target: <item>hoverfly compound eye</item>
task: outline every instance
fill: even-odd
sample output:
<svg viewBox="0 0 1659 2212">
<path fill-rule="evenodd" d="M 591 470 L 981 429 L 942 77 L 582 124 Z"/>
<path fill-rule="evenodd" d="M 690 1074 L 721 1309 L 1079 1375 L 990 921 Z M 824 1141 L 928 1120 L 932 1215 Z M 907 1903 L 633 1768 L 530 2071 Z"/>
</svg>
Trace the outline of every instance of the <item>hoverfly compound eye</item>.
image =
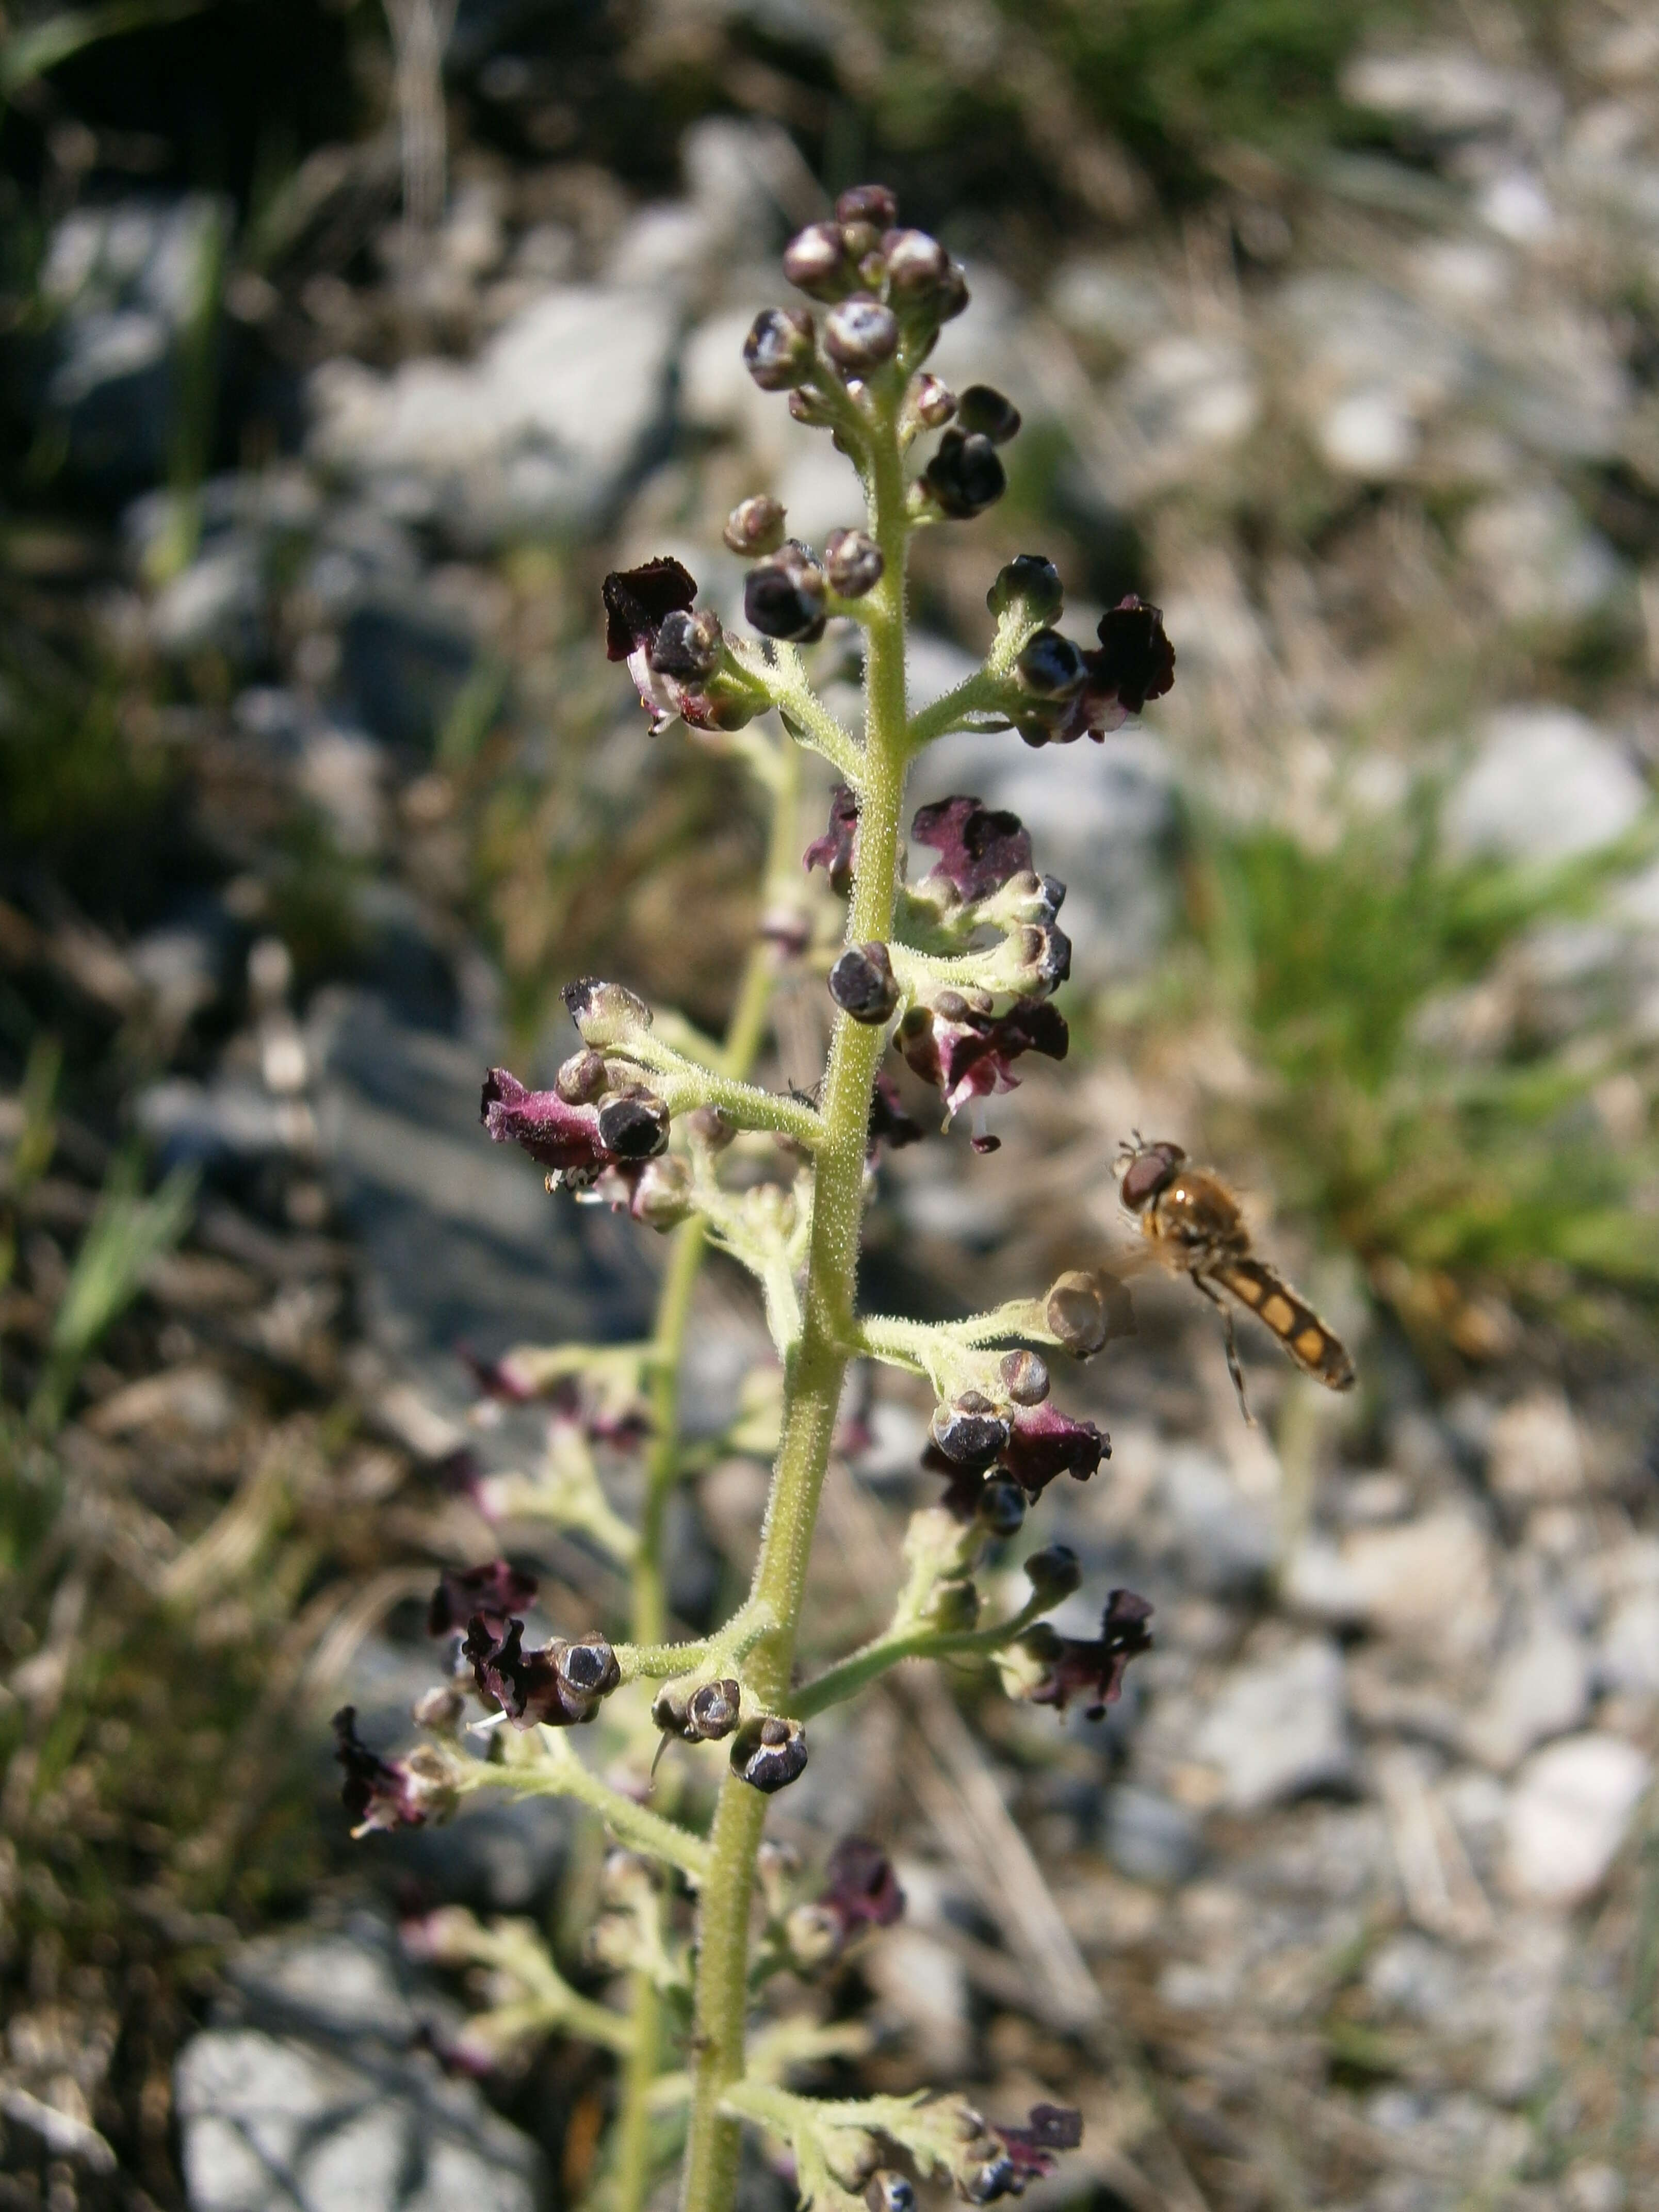
<svg viewBox="0 0 1659 2212">
<path fill-rule="evenodd" d="M 1170 1182 L 1186 1156 L 1183 1148 L 1169 1141 L 1140 1146 L 1131 1156 L 1124 1170 L 1121 1187 L 1121 1202 L 1129 1212 L 1139 1212 Z"/>
</svg>

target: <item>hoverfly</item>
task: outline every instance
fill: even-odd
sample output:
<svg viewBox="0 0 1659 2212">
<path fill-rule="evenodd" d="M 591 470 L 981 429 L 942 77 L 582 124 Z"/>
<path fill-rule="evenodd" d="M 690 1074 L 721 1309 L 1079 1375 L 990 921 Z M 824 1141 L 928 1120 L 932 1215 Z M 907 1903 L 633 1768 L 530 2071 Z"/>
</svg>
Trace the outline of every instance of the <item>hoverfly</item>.
<svg viewBox="0 0 1659 2212">
<path fill-rule="evenodd" d="M 1215 1174 L 1189 1165 L 1183 1148 L 1170 1140 L 1147 1143 L 1136 1132 L 1120 1153 L 1121 1199 L 1125 1209 L 1138 1218 L 1143 1237 L 1168 1266 L 1184 1273 L 1222 1312 L 1228 1368 L 1244 1419 L 1251 1421 L 1237 1347 L 1232 1311 L 1220 1293 L 1225 1291 L 1261 1321 L 1301 1370 L 1334 1390 L 1347 1390 L 1356 1380 L 1352 1358 L 1333 1332 L 1272 1267 L 1255 1256 L 1238 1201 Z"/>
</svg>

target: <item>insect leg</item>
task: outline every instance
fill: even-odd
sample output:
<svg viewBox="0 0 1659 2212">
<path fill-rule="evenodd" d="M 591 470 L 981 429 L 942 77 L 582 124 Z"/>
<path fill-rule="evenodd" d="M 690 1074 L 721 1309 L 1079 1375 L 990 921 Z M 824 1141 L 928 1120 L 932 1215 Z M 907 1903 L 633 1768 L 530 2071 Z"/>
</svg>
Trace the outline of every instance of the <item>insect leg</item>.
<svg viewBox="0 0 1659 2212">
<path fill-rule="evenodd" d="M 1194 1273 L 1191 1278 L 1197 1288 L 1217 1307 L 1222 1316 L 1224 1348 L 1228 1369 L 1243 1418 L 1247 1425 L 1255 1426 L 1255 1418 L 1249 1405 L 1241 1364 L 1237 1352 L 1233 1314 L 1225 1301 L 1200 1273 Z"/>
</svg>

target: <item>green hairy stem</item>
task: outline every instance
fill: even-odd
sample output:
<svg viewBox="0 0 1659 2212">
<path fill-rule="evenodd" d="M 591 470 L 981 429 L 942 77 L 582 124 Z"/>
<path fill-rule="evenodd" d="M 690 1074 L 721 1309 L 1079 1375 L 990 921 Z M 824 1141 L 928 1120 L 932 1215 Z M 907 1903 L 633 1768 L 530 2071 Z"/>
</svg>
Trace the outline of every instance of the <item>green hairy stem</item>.
<svg viewBox="0 0 1659 2212">
<path fill-rule="evenodd" d="M 784 1425 L 751 1593 L 771 1609 L 779 1625 L 754 1654 L 752 1681 L 763 1702 L 781 1710 L 787 1698 L 811 1545 L 847 1364 L 854 1316 L 871 1097 L 884 1039 L 882 1030 L 840 1014 L 834 1029 L 823 1100 L 801 1337 L 786 1367 Z M 700 1905 L 694 2087 L 682 2192 L 684 2212 L 725 2212 L 735 2192 L 741 2126 L 722 2101 L 744 2073 L 750 1902 L 767 1800 L 733 1777 L 724 1781 L 712 1833 L 710 1874 Z M 858 859 L 846 933 L 848 945 L 889 939 L 892 929 L 905 774 L 904 580 L 908 532 L 901 458 L 890 410 L 872 428 L 868 486 L 872 530 L 885 562 L 882 581 L 866 600 L 867 652 Z"/>
</svg>

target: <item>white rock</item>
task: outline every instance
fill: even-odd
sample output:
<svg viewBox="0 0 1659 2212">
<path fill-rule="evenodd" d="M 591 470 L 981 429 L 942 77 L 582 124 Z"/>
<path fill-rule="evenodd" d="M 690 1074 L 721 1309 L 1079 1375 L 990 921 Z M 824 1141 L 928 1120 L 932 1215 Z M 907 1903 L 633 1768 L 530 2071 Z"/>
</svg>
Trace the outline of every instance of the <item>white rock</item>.
<svg viewBox="0 0 1659 2212">
<path fill-rule="evenodd" d="M 918 2064 L 937 2075 L 953 2075 L 966 2064 L 970 2050 L 969 1996 L 965 1972 L 957 1951 L 923 1929 L 902 1924 L 890 1930 L 862 1957 L 861 1970 L 873 1988 L 884 2010 L 908 2033 Z"/>
<path fill-rule="evenodd" d="M 1555 1390 L 1537 1389 L 1502 1410 L 1492 1425 L 1488 1453 L 1488 1480 L 1498 1495 L 1515 1504 L 1527 1504 L 1577 1497 L 1584 1486 L 1584 1461 L 1577 1423 L 1564 1395 Z"/>
<path fill-rule="evenodd" d="M 1515 623 L 1566 630 L 1611 608 L 1626 587 L 1626 568 L 1607 541 L 1586 524 L 1574 502 L 1558 485 L 1549 484 L 1498 495 L 1474 507 L 1464 524 L 1460 542 L 1503 617 Z"/>
<path fill-rule="evenodd" d="M 1458 137 L 1514 131 L 1534 138 L 1548 137 L 1559 125 L 1564 103 L 1559 90 L 1545 77 L 1495 66 L 1474 52 L 1453 47 L 1421 47 L 1405 52 L 1361 53 L 1343 70 L 1342 94 L 1352 105 L 1403 118 L 1438 137 Z"/>
<path fill-rule="evenodd" d="M 1460 854 L 1490 853 L 1510 859 L 1552 860 L 1570 858 L 1615 840 L 1632 825 L 1647 804 L 1646 787 L 1621 746 L 1582 716 L 1565 708 L 1540 705 L 1505 708 L 1489 718 L 1476 759 L 1449 796 L 1443 823 L 1450 848 Z"/>
<path fill-rule="evenodd" d="M 1402 392 L 1385 386 L 1368 386 L 1337 400 L 1316 425 L 1316 440 L 1322 455 L 1333 468 L 1365 480 L 1386 481 L 1402 474 L 1416 458 L 1420 444 L 1419 428 Z"/>
<path fill-rule="evenodd" d="M 152 641 L 164 653 L 188 656 L 209 650 L 235 653 L 247 647 L 260 612 L 262 582 L 257 548 L 238 536 L 210 546 L 164 586 L 150 606 L 148 626 Z"/>
<path fill-rule="evenodd" d="M 1557 1742 L 1535 1753 L 1521 1772 L 1511 1798 L 1507 1824 L 1505 1873 L 1509 1886 L 1519 1896 L 1567 1907 L 1593 1894 L 1612 1867 L 1650 1777 L 1650 1762 L 1632 1744 L 1606 1733 L 1587 1732 Z"/>
<path fill-rule="evenodd" d="M 1240 1670 L 1232 1676 L 1199 1727 L 1191 1746 L 1196 1759 L 1220 1770 L 1225 1804 L 1237 1811 L 1255 1811 L 1322 1786 L 1346 1784 L 1353 1776 L 1353 1756 L 1346 1719 L 1343 1662 L 1336 1645 L 1322 1638 L 1310 1638 L 1278 1657 Z"/>
<path fill-rule="evenodd" d="M 1589 1712 L 1592 1680 L 1591 1655 L 1587 1646 L 1565 1624 L 1546 1613 L 1534 1617 L 1525 1641 L 1500 1658 L 1485 1701 L 1468 1722 L 1464 1740 L 1471 1754 L 1495 1770 L 1507 1772 L 1534 1746 L 1580 1725 Z"/>
<path fill-rule="evenodd" d="M 1599 1655 L 1600 1675 L 1610 1688 L 1641 1695 L 1659 1696 L 1659 1590 L 1638 1589 L 1624 1596 L 1613 1607 L 1602 1631 Z"/>
<path fill-rule="evenodd" d="M 1140 492 L 1187 480 L 1243 440 L 1258 418 L 1260 400 L 1248 355 L 1234 340 L 1176 334 L 1158 338 L 1137 355 L 1119 380 L 1111 401 L 1134 447 L 1127 462 L 1129 483 Z"/>
<path fill-rule="evenodd" d="M 1297 1608 L 1320 1619 L 1364 1624 L 1385 1635 L 1407 1641 L 1431 1635 L 1450 1650 L 1475 1648 L 1486 1639 L 1494 1626 L 1496 1606 L 1488 1540 L 1478 1524 L 1462 1509 L 1449 1506 L 1413 1521 L 1392 1526 L 1356 1529 L 1334 1545 L 1323 1539 L 1310 1540 L 1291 1560 L 1284 1593 Z"/>
</svg>

